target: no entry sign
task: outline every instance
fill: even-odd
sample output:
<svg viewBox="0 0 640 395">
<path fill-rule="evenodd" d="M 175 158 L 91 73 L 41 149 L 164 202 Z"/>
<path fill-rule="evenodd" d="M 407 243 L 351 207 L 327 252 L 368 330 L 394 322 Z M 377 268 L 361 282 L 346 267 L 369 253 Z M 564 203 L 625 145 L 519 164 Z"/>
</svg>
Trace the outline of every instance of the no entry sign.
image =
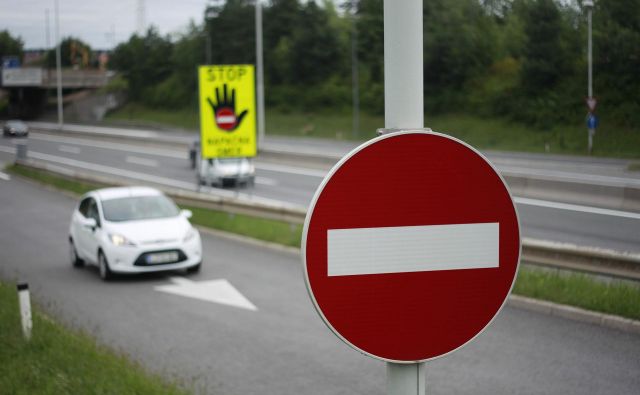
<svg viewBox="0 0 640 395">
<path fill-rule="evenodd" d="M 489 324 L 503 305 L 512 287 L 517 271 L 520 253 L 519 225 L 515 206 L 504 181 L 488 161 L 478 152 L 463 142 L 442 134 L 422 132 L 400 132 L 379 137 L 362 145 L 343 158 L 330 172 L 316 192 L 305 221 L 302 244 L 302 254 L 308 291 L 319 314 L 332 331 L 350 346 L 373 357 L 387 361 L 412 363 L 442 356 L 466 344 Z"/>
</svg>

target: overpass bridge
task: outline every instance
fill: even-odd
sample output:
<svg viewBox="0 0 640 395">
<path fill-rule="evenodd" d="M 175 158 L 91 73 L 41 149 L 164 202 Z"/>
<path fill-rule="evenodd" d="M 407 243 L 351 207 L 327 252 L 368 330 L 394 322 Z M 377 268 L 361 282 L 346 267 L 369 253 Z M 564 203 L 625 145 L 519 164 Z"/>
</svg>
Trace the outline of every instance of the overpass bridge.
<svg viewBox="0 0 640 395">
<path fill-rule="evenodd" d="M 2 76 L 1 85 L 4 89 L 27 88 L 53 89 L 57 87 L 57 74 L 55 69 L 32 68 L 6 68 L 2 70 Z M 83 70 L 63 69 L 61 72 L 62 89 L 99 88 L 106 85 L 115 74 L 113 71 L 93 70 Z"/>
<path fill-rule="evenodd" d="M 27 67 L 19 67 L 17 68 L 2 68 L 0 83 L 1 89 L 8 91 L 9 101 L 9 116 L 20 118 L 32 118 L 38 115 L 46 106 L 48 90 L 57 88 L 57 74 L 55 69 L 50 69 Z M 97 89 L 106 85 L 115 75 L 114 71 L 92 70 L 84 70 L 62 69 L 61 74 L 61 84 L 63 89 L 67 91 L 85 89 Z"/>
</svg>

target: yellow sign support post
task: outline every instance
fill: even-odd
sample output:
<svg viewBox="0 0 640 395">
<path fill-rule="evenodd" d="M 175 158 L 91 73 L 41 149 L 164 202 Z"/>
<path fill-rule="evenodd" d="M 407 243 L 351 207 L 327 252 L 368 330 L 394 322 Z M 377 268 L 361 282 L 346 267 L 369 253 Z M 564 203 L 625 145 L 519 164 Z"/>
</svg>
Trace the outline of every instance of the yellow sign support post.
<svg viewBox="0 0 640 395">
<path fill-rule="evenodd" d="M 201 158 L 248 157 L 256 156 L 257 151 L 254 65 L 211 65 L 199 67 L 199 97 L 201 136 Z"/>
</svg>

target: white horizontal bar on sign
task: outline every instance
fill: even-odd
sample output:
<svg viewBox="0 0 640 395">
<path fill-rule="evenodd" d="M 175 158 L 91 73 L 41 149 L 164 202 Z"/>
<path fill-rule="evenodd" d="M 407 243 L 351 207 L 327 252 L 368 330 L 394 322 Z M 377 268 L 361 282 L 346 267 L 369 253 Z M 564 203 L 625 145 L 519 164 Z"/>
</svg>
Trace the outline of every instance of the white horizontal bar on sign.
<svg viewBox="0 0 640 395">
<path fill-rule="evenodd" d="M 216 120 L 217 120 L 218 123 L 233 123 L 236 121 L 236 117 L 234 116 L 217 116 Z"/>
<path fill-rule="evenodd" d="M 463 224 L 343 229 L 329 229 L 327 234 L 328 262 L 328 276 L 338 276 L 452 270 L 494 268 L 499 267 L 499 223 L 473 223 Z"/>
</svg>

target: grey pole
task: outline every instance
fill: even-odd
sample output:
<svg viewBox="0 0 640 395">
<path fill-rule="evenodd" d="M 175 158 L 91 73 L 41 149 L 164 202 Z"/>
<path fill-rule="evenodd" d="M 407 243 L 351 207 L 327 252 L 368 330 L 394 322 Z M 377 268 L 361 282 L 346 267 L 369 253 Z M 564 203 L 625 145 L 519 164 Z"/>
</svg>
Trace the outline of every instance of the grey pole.
<svg viewBox="0 0 640 395">
<path fill-rule="evenodd" d="M 588 7 L 588 96 L 589 98 L 593 97 L 593 88 L 592 84 L 593 80 L 592 61 L 592 15 L 593 3 L 587 3 L 592 5 Z"/>
<path fill-rule="evenodd" d="M 385 128 L 424 128 L 423 72 L 423 11 L 422 0 L 406 0 L 402 1 L 384 0 L 384 58 L 385 80 Z M 387 390 L 389 395 L 424 395 L 426 390 L 425 363 L 401 364 L 387 362 Z"/>
<path fill-rule="evenodd" d="M 359 131 L 359 81 L 358 68 L 357 45 L 357 33 L 355 20 L 355 16 L 357 4 L 356 0 L 352 0 L 351 3 L 352 13 L 351 17 L 352 21 L 352 33 L 351 35 L 352 41 L 351 45 L 352 75 L 353 118 L 352 134 L 354 139 L 358 137 Z"/>
<path fill-rule="evenodd" d="M 49 8 L 45 9 L 45 31 L 46 41 L 45 48 L 48 50 L 50 47 L 50 31 L 49 12 Z"/>
<path fill-rule="evenodd" d="M 63 116 L 62 87 L 61 68 L 61 43 L 60 36 L 59 15 L 59 11 L 58 0 L 55 0 L 56 38 L 55 36 L 57 45 L 56 48 L 56 63 L 57 85 L 57 99 L 58 121 L 58 127 L 61 129 L 63 126 L 64 121 Z"/>
<path fill-rule="evenodd" d="M 255 7 L 256 39 L 256 77 L 257 101 L 258 133 L 258 149 L 262 149 L 265 136 L 265 119 L 264 96 L 264 77 L 263 54 L 263 48 L 262 9 L 260 0 L 256 0 Z"/>
<path fill-rule="evenodd" d="M 588 59 L 588 99 L 593 98 L 593 81 L 592 58 L 592 13 L 594 4 L 592 0 L 584 0 L 583 5 L 587 8 L 588 30 L 588 49 L 587 53 Z M 593 138 L 595 134 L 595 129 L 591 128 L 588 128 L 588 154 L 591 155 L 593 150 Z M 589 114 L 591 114 L 593 110 L 589 109 Z"/>
</svg>

